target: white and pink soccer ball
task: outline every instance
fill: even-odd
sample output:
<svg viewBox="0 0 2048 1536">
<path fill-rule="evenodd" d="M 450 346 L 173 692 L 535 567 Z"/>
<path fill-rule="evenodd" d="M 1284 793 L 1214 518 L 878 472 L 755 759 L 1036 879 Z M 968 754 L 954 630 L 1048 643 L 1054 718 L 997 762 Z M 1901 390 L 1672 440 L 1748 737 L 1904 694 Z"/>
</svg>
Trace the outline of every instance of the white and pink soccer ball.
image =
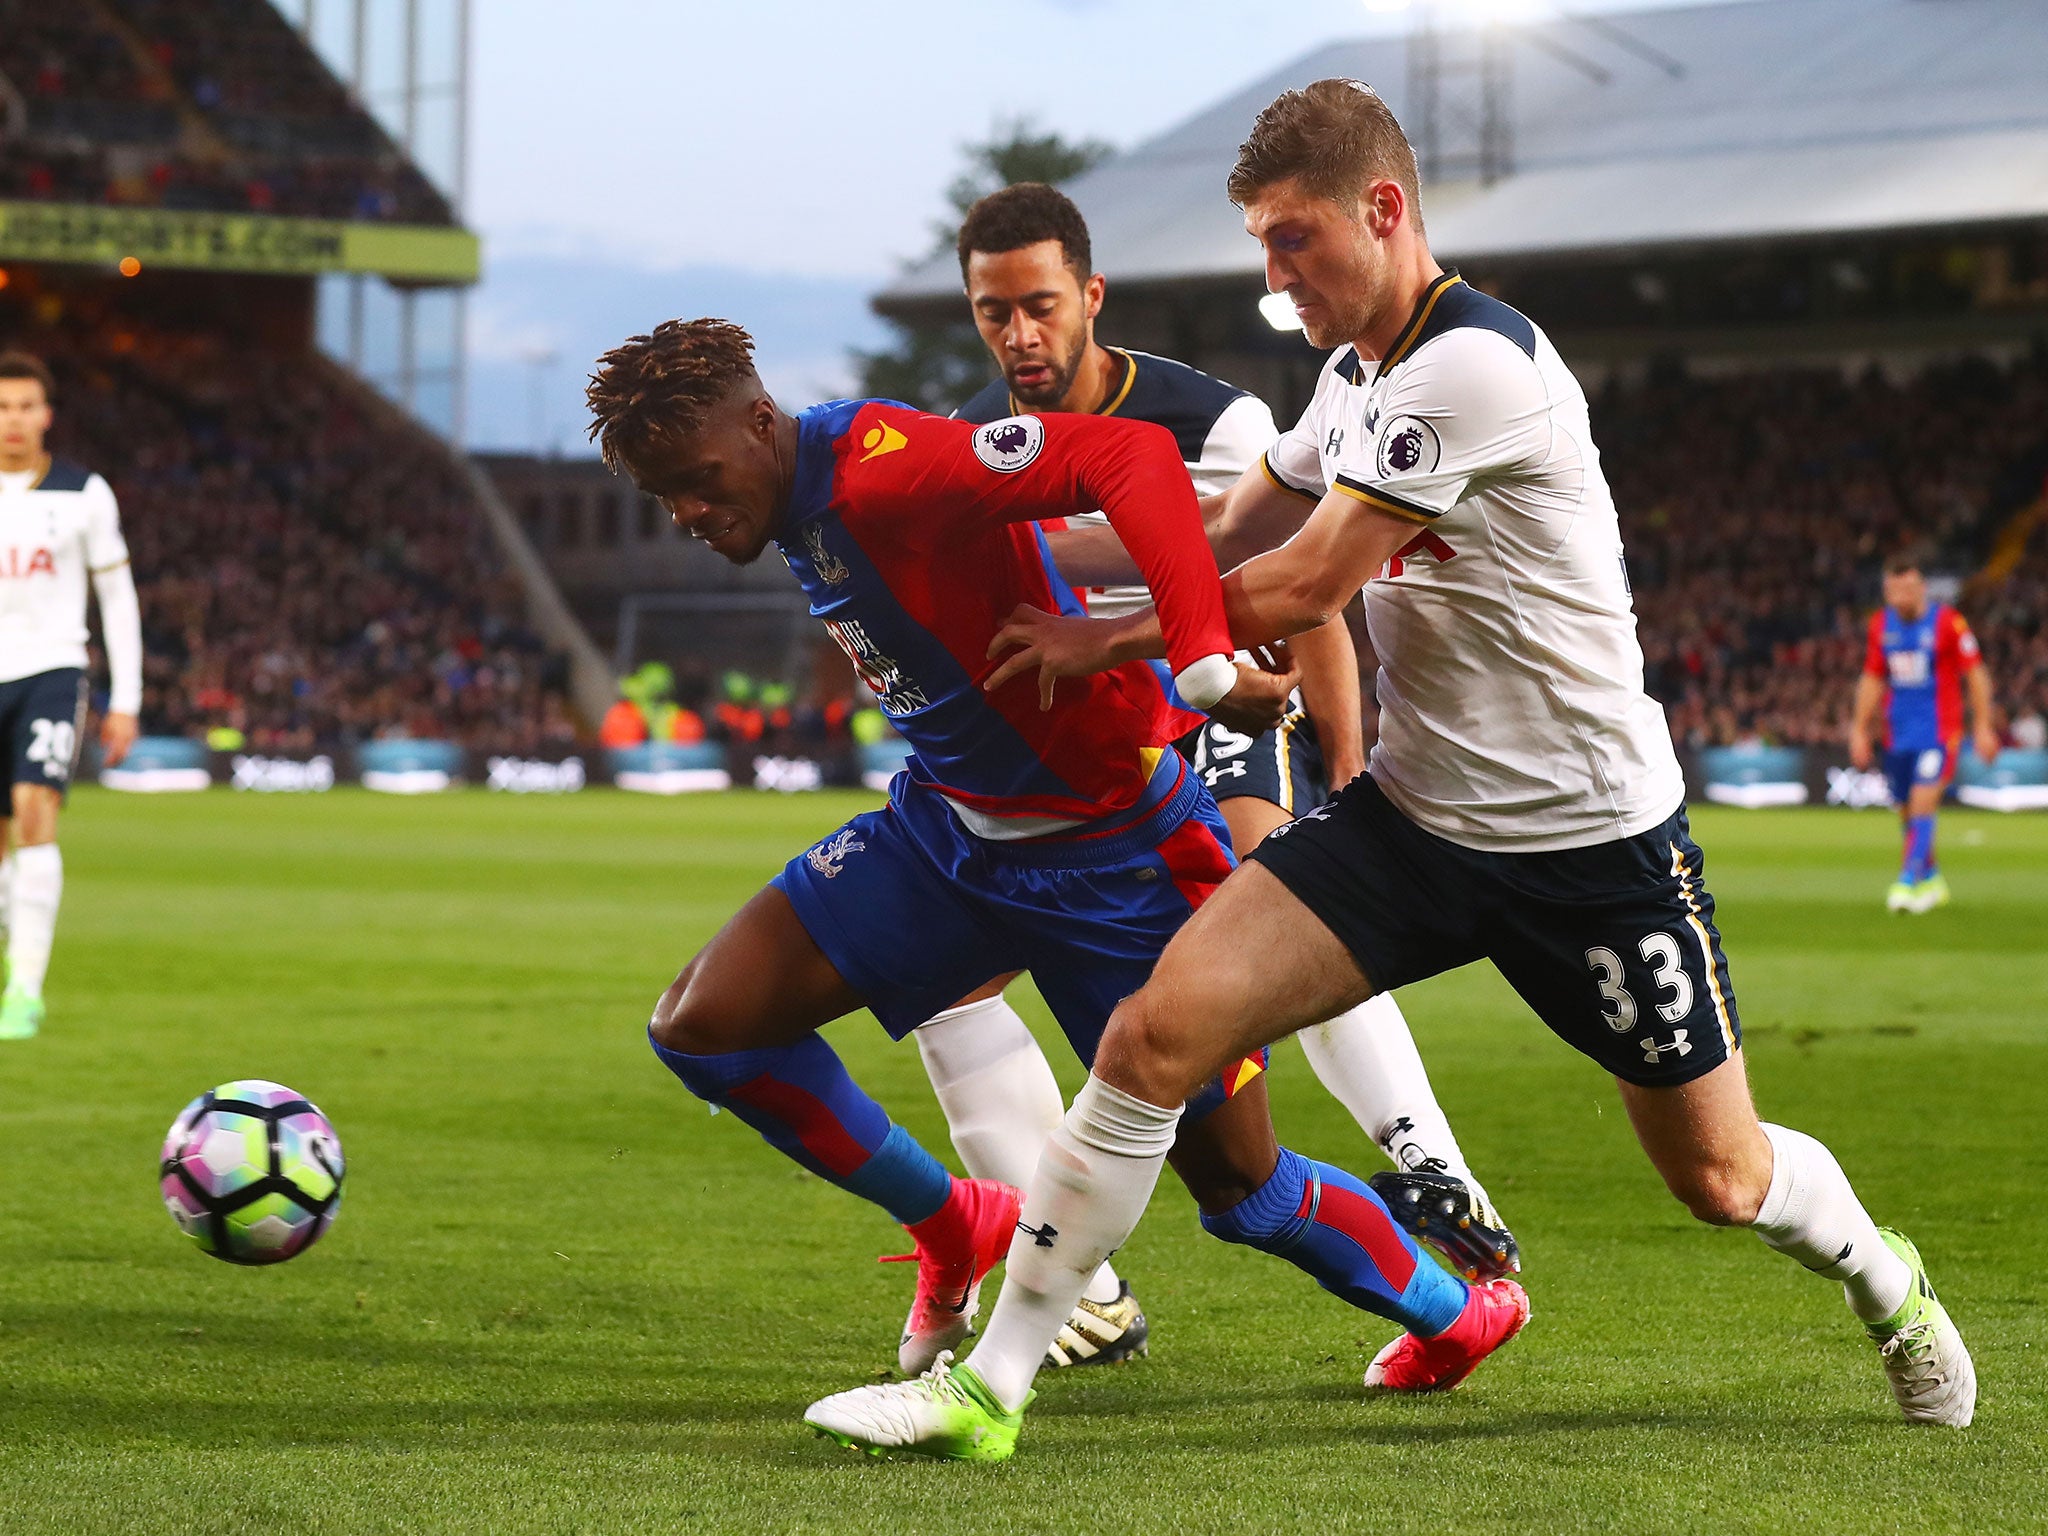
<svg viewBox="0 0 2048 1536">
<path fill-rule="evenodd" d="M 326 1231 L 338 1209 L 345 1166 L 338 1137 L 325 1115 L 296 1091 L 262 1079 L 226 1083 L 197 1098 L 177 1117 L 164 1142 L 160 1164 L 160 1189 L 167 1208 L 181 1229 L 207 1254 L 240 1265 L 282 1263 L 305 1251 Z"/>
</svg>

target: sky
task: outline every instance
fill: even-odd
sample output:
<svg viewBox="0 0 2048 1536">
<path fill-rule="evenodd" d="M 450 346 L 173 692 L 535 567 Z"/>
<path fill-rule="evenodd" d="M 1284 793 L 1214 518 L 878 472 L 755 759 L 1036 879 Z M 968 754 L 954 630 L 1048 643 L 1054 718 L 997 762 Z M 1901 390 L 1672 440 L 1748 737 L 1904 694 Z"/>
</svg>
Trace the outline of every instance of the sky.
<svg viewBox="0 0 2048 1536">
<path fill-rule="evenodd" d="M 926 246 L 965 146 L 1012 119 L 1129 148 L 1321 44 L 1406 25 L 1365 0 L 912 0 L 855 7 L 812 0 L 491 0 L 475 7 L 469 223 L 485 237 L 485 277 L 470 303 L 471 446 L 579 453 L 582 378 L 596 352 L 667 317 L 720 313 L 756 330 L 769 387 L 799 404 L 850 388 L 849 348 L 884 345 L 888 332 L 867 310 L 865 297 Z M 1523 15 L 1557 14 L 1541 0 L 1489 0 Z M 1615 10 L 1615 0 L 1574 0 L 1576 11 Z"/>
</svg>

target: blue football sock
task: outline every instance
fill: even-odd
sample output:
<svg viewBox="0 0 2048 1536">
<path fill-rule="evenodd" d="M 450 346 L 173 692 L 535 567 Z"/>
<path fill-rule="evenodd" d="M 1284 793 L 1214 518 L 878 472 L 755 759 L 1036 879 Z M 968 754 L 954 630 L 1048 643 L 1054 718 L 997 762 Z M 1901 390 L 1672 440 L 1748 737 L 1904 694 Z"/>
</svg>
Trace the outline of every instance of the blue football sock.
<svg viewBox="0 0 2048 1536">
<path fill-rule="evenodd" d="M 1226 1212 L 1200 1217 L 1206 1230 L 1223 1240 L 1251 1246 L 1287 1260 L 1309 1273 L 1327 1290 L 1358 1307 L 1391 1319 L 1419 1337 L 1434 1337 L 1455 1322 L 1467 1303 L 1467 1284 L 1425 1256 L 1391 1218 L 1376 1193 L 1340 1168 L 1307 1159 L 1283 1147 L 1274 1174 L 1264 1185 Z"/>
<path fill-rule="evenodd" d="M 649 1040 L 657 1056 L 695 1096 L 728 1111 L 760 1133 L 769 1144 L 819 1176 L 886 1209 L 901 1225 L 912 1226 L 937 1213 L 951 1194 L 952 1178 L 944 1167 L 850 1078 L 837 1054 L 815 1033 L 792 1045 L 701 1057 L 671 1050 Z"/>
<path fill-rule="evenodd" d="M 1930 815 L 1910 816 L 1906 821 L 1904 858 L 1901 879 L 1908 884 L 1917 884 L 1929 878 L 1933 871 L 1933 849 L 1936 816 Z"/>
</svg>

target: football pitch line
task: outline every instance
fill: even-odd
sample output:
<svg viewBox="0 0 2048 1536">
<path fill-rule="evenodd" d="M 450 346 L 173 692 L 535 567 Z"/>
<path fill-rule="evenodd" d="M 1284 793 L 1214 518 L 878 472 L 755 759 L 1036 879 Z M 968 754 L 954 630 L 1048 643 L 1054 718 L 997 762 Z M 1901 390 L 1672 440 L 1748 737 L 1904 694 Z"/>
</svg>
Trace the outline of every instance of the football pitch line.
<svg viewBox="0 0 2048 1536">
<path fill-rule="evenodd" d="M 650 1057 L 641 1031 L 655 995 L 698 944 L 785 859 L 868 800 L 858 796 L 576 797 L 128 797 L 81 791 L 63 827 L 68 879 L 42 1039 L 0 1046 L 0 1531 L 1270 1530 L 1989 1531 L 2048 1527 L 2048 1316 L 2037 1260 L 2048 1240 L 2048 818 L 1946 817 L 1942 853 L 1956 903 L 1919 920 L 1882 912 L 1896 834 L 1880 813 L 1701 811 L 1694 820 L 1727 939 L 1761 1110 L 1830 1144 L 1878 1217 L 1914 1234 L 1979 1363 L 1979 1420 L 1963 1434 L 1903 1429 L 1838 1294 L 1738 1233 L 1693 1224 L 1634 1149 L 1613 1091 L 1478 967 L 1401 994 L 1458 1135 L 1523 1241 L 1535 1317 L 1526 1333 L 1455 1395 L 1424 1401 L 1366 1400 L 1358 1377 L 1392 1326 L 1342 1306 L 1282 1264 L 1205 1238 L 1184 1193 L 1165 1185 L 1121 1259 L 1154 1322 L 1152 1358 L 1123 1368 L 1048 1374 L 1014 1461 L 998 1468 L 867 1463 L 810 1440 L 797 1420 L 813 1396 L 873 1378 L 891 1362 L 909 1276 L 871 1261 L 902 1242 L 885 1219 L 778 1158 L 728 1116 L 709 1117 Z M 336 1226 L 304 1259 L 243 1271 L 200 1256 L 158 1204 L 153 1158 L 173 1114 L 213 1083 L 252 1075 L 291 1084 L 333 1118 L 350 1161 Z M 915 1054 L 858 1017 L 831 1030 L 856 1075 L 934 1150 L 950 1150 Z M 1377 1155 L 1286 1046 L 1272 1071 L 1276 1122 L 1290 1145 L 1369 1173 Z M 1019 998 L 1069 1089 L 1080 1073 L 1027 987 Z"/>
</svg>

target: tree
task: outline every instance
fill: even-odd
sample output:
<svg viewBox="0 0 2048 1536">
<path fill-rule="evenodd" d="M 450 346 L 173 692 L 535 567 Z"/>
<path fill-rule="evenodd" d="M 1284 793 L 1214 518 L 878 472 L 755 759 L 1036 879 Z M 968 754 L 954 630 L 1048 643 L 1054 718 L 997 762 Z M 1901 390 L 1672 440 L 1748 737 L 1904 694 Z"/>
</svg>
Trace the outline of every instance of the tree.
<svg viewBox="0 0 2048 1536">
<path fill-rule="evenodd" d="M 964 319 L 946 323 L 910 323 L 889 319 L 897 338 L 890 348 L 872 353 L 856 349 L 854 355 L 863 395 L 902 400 L 923 410 L 945 413 L 960 405 L 986 381 L 989 371 L 988 354 L 971 322 Z M 1027 118 L 997 124 L 989 140 L 964 146 L 965 168 L 949 185 L 946 194 L 955 216 L 932 223 L 933 242 L 925 253 L 906 264 L 906 269 L 952 252 L 959 223 L 975 202 L 989 193 L 1018 182 L 1035 181 L 1057 184 L 1078 176 L 1113 152 L 1111 144 L 1095 139 L 1069 141 L 1055 132 L 1039 132 Z"/>
</svg>

